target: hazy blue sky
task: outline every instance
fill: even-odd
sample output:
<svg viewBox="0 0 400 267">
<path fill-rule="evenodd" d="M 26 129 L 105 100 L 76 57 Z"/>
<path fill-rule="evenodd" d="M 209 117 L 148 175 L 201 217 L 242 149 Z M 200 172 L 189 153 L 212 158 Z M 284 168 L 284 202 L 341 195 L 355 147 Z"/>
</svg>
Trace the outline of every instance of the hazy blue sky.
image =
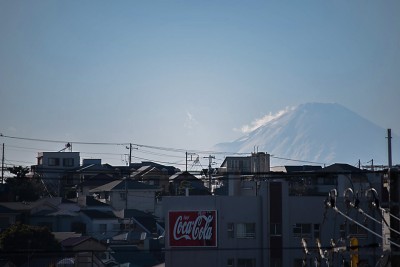
<svg viewBox="0 0 400 267">
<path fill-rule="evenodd" d="M 243 135 L 238 129 L 269 113 L 273 114 L 287 107 L 309 102 L 335 102 L 343 105 L 384 128 L 392 128 L 395 133 L 400 134 L 400 0 L 376 1 L 203 1 L 26 1 L 0 0 L 0 132 L 5 135 L 43 139 L 97 142 L 127 142 L 175 148 L 207 150 L 216 143 L 233 140 Z M 0 138 L 6 145 L 6 157 L 8 164 L 19 161 L 35 162 L 36 149 L 55 150 L 61 149 L 60 144 L 22 141 Z M 75 145 L 81 151 L 94 152 L 127 153 L 124 147 L 114 148 L 82 147 Z M 82 157 L 107 157 L 103 155 L 88 154 Z M 115 156 L 118 162 L 122 163 L 122 157 Z M 154 159 L 149 153 L 145 158 Z"/>
</svg>

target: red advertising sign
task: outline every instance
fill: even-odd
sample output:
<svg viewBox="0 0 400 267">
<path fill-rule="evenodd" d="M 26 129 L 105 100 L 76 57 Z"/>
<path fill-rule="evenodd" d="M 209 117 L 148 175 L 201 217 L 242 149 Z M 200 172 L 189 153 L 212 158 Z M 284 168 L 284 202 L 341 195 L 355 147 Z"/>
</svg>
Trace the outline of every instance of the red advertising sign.
<svg viewBox="0 0 400 267">
<path fill-rule="evenodd" d="M 171 247 L 217 247 L 217 212 L 214 210 L 210 211 L 169 211 L 169 243 Z"/>
</svg>

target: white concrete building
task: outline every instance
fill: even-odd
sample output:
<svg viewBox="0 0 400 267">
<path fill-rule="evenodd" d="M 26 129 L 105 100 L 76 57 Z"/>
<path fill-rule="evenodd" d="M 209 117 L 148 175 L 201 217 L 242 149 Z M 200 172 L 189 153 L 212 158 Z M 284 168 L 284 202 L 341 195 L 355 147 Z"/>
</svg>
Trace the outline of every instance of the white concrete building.
<svg viewBox="0 0 400 267">
<path fill-rule="evenodd" d="M 337 166 L 323 171 L 269 174 L 267 178 L 250 180 L 247 174 L 244 178 L 239 175 L 229 176 L 229 196 L 208 196 L 164 197 L 163 202 L 166 227 L 166 266 L 221 266 L 242 267 L 313 266 L 316 258 L 321 266 L 342 266 L 343 261 L 350 263 L 353 256 L 348 249 L 350 245 L 350 238 L 357 238 L 360 246 L 358 253 L 359 266 L 374 266 L 382 254 L 382 244 L 386 241 L 379 237 L 382 233 L 381 217 L 371 208 L 371 197 L 367 194 L 372 187 L 380 194 L 382 177 L 380 173 L 366 172 L 356 169 L 346 170 L 342 169 L 334 170 Z M 206 230 L 215 235 L 215 240 L 206 240 L 202 243 L 193 243 L 190 239 L 196 239 L 196 232 Z M 368 219 L 351 206 L 357 200 L 362 210 L 374 217 L 377 221 Z M 207 224 L 201 214 L 216 214 L 213 222 Z M 334 251 L 331 246 L 332 242 L 345 248 Z M 343 216 L 325 203 L 331 203 L 348 218 Z M 330 192 L 338 192 L 334 198 L 329 198 Z M 307 245 L 308 255 L 305 252 L 303 239 Z M 366 231 L 364 227 L 377 234 Z M 317 249 L 320 243 L 322 250 Z M 342 196 L 346 191 L 346 197 Z"/>
</svg>

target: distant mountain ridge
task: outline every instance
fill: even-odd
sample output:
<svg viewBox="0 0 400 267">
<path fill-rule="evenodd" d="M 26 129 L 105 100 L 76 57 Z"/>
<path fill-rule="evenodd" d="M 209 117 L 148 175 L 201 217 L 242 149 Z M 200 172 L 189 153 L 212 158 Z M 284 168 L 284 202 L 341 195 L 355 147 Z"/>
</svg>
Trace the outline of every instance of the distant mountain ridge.
<svg viewBox="0 0 400 267">
<path fill-rule="evenodd" d="M 339 104 L 333 103 L 307 103 L 287 110 L 278 116 L 268 121 L 263 125 L 232 142 L 219 143 L 212 148 L 217 151 L 249 153 L 255 151 L 266 152 L 272 155 L 271 165 L 296 165 L 309 164 L 313 162 L 322 164 L 343 163 L 354 165 L 360 160 L 363 164 L 372 160 L 377 164 L 387 164 L 387 129 L 380 127 Z M 288 161 L 281 158 L 295 159 L 300 161 Z M 392 146 L 392 151 L 399 151 L 399 149 Z"/>
</svg>

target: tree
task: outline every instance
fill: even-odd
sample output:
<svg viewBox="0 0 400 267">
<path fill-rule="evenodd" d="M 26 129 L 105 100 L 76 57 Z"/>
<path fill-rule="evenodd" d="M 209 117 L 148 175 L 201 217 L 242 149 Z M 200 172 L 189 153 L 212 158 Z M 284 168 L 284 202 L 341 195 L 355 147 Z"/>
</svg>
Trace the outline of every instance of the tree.
<svg viewBox="0 0 400 267">
<path fill-rule="evenodd" d="M 17 166 L 13 166 L 6 169 L 11 173 L 14 174 L 16 179 L 24 179 L 28 178 L 26 176 L 29 172 L 29 168 L 27 167 Z"/>
<path fill-rule="evenodd" d="M 0 248 L 2 252 L 5 252 L 5 255 L 9 255 L 9 260 L 10 260 L 18 265 L 22 263 L 27 259 L 23 257 L 26 253 L 45 252 L 55 252 L 60 251 L 61 247 L 59 243 L 54 236 L 47 227 L 42 227 L 32 226 L 18 223 L 11 226 L 0 234 Z"/>
<path fill-rule="evenodd" d="M 15 197 L 15 201 L 34 201 L 38 199 L 43 191 L 43 188 L 40 182 L 36 179 L 29 178 L 26 176 L 29 172 L 29 167 L 15 166 L 7 169 L 10 173 L 15 174 L 15 176 L 6 180 L 6 182 L 9 186 L 12 193 Z"/>
</svg>

